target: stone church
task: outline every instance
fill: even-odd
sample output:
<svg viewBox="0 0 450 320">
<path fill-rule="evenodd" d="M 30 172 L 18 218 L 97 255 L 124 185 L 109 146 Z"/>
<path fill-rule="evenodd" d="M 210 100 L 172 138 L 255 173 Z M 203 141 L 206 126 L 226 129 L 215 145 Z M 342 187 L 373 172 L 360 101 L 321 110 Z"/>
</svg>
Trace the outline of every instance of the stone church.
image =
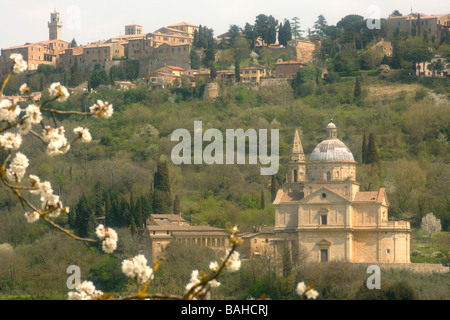
<svg viewBox="0 0 450 320">
<path fill-rule="evenodd" d="M 337 126 L 331 121 L 326 128 L 326 138 L 315 147 L 307 161 L 298 132 L 296 129 L 291 151 L 286 182 L 278 192 L 273 203 L 275 207 L 275 222 L 273 244 L 278 253 L 277 244 L 289 242 L 294 250 L 300 249 L 307 254 L 306 262 L 325 262 L 333 260 L 361 263 L 410 263 L 410 223 L 405 221 L 389 221 L 388 216 L 389 204 L 385 189 L 381 188 L 377 191 L 361 191 L 356 175 L 356 162 L 351 151 L 337 136 Z"/>
</svg>

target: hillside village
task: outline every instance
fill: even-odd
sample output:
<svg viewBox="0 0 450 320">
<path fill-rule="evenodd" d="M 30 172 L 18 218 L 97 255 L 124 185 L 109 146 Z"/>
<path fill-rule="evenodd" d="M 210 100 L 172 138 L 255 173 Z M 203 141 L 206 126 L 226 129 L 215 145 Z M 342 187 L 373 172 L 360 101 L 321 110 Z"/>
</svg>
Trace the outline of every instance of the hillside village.
<svg viewBox="0 0 450 320">
<path fill-rule="evenodd" d="M 124 33 L 109 39 L 78 45 L 74 39 L 70 42 L 62 39 L 64 25 L 59 12 L 50 12 L 49 40 L 0 49 L 0 80 L 7 75 L 13 65 L 9 57 L 13 53 L 21 53 L 28 66 L 27 72 L 35 89 L 29 98 L 37 101 L 46 95 L 43 83 L 44 76 L 31 78 L 38 75 L 56 74 L 72 93 L 88 96 L 102 86 L 121 92 L 139 88 L 151 93 L 161 89 L 193 89 L 206 86 L 198 100 L 213 101 L 219 97 L 219 88 L 239 83 L 250 88 L 277 87 L 284 84 L 293 96 L 308 96 L 308 85 L 312 82 L 335 83 L 337 78 L 350 79 L 355 100 L 348 104 L 363 105 L 357 96 L 358 81 L 368 75 L 377 75 L 381 79 L 393 69 L 408 77 L 448 79 L 450 70 L 450 14 L 432 15 L 417 13 L 402 15 L 397 12 L 384 19 L 380 30 L 354 31 L 366 22 L 355 15 L 346 16 L 335 26 L 328 26 L 319 16 L 317 25 L 304 37 L 298 35 L 292 23 L 287 36 L 278 35 L 278 41 L 269 40 L 252 33 L 248 29 L 231 26 L 229 32 L 214 37 L 212 29 L 187 22 L 178 22 L 147 33 L 143 25 L 132 24 L 124 26 Z M 368 176 L 358 176 L 356 167 L 360 154 L 354 149 L 356 137 L 347 148 L 348 133 L 345 127 L 352 127 L 351 121 L 336 123 L 328 118 L 314 133 L 292 130 L 283 146 L 284 176 L 264 182 L 270 189 L 274 220 L 272 225 L 254 225 L 241 232 L 243 242 L 240 253 L 244 259 L 267 257 L 285 263 L 286 250 L 292 261 L 302 255 L 300 244 L 309 250 L 308 262 L 346 261 L 357 264 L 374 263 L 427 272 L 449 272 L 440 264 L 424 264 L 412 262 L 411 219 L 404 219 L 396 212 L 392 221 L 387 187 L 368 190 L 359 183 Z M 227 228 L 192 224 L 192 208 L 188 218 L 175 204 L 165 212 L 155 212 L 147 202 L 148 212 L 141 216 L 145 201 L 133 199 L 127 213 L 141 206 L 140 217 L 117 225 L 128 227 L 140 236 L 139 249 L 153 265 L 161 259 L 170 243 L 175 242 L 187 247 L 198 246 L 221 252 L 230 246 Z M 103 203 L 95 217 L 95 223 L 107 224 L 115 218 L 106 216 L 106 208 L 119 207 L 105 190 L 98 190 L 98 197 L 111 200 L 109 206 Z M 144 137 L 154 145 L 159 133 L 154 126 L 142 123 L 143 129 L 132 136 L 135 140 Z M 6 87 L 4 97 L 16 104 L 28 100 L 14 88 Z M 111 148 L 114 136 L 100 139 L 100 148 Z M 96 160 L 107 155 L 97 149 L 91 158 Z M 264 209 L 264 190 L 261 194 L 261 210 Z M 434 44 L 434 48 L 423 47 L 428 41 Z M 182 91 L 172 91 L 172 97 Z M 168 140 L 157 143 L 169 145 Z M 311 152 L 304 151 L 305 143 Z M 282 24 L 276 30 L 285 30 Z M 413 50 L 417 40 L 420 46 Z M 256 19 L 270 18 L 262 15 Z"/>
<path fill-rule="evenodd" d="M 48 40 L 6 48 L 2 48 L 0 60 L 0 77 L 5 75 L 11 66 L 8 56 L 13 52 L 21 53 L 28 65 L 28 71 L 36 71 L 43 64 L 68 71 L 75 67 L 84 72 L 90 72 L 99 67 L 109 74 L 112 67 L 120 64 L 122 60 L 138 61 L 138 70 L 134 84 L 129 81 L 116 81 L 119 86 L 132 86 L 141 81 L 150 88 L 163 88 L 168 86 L 181 85 L 181 77 L 186 76 L 188 86 L 194 86 L 199 78 L 210 79 L 210 68 L 191 69 L 191 51 L 196 50 L 194 46 L 195 34 L 198 34 L 199 26 L 184 21 L 146 33 L 141 25 L 126 25 L 124 34 L 108 39 L 77 46 L 61 39 L 63 25 L 59 13 L 55 11 L 50 16 Z M 261 41 L 256 41 L 255 48 L 266 46 L 276 63 L 272 66 L 256 63 L 241 67 L 238 76 L 241 83 L 259 83 L 263 79 L 293 79 L 298 69 L 314 61 L 319 56 L 321 49 L 321 38 L 310 37 L 305 39 L 289 39 L 284 46 L 277 43 L 266 45 Z M 407 16 L 392 16 L 383 21 L 386 31 L 386 39 L 381 39 L 369 47 L 371 51 L 380 51 L 382 56 L 392 57 L 393 53 L 392 41 L 396 34 L 407 32 L 412 33 L 417 23 L 424 25 L 423 30 L 427 37 L 438 38 L 448 31 L 450 20 L 449 15 L 428 16 L 423 14 L 411 14 Z M 436 74 L 426 66 L 442 58 L 437 54 L 431 61 L 422 61 L 417 66 L 417 75 L 432 75 L 446 77 L 449 70 L 445 68 Z M 216 70 L 215 77 L 220 81 L 235 80 L 236 75 L 235 69 Z M 229 32 L 214 39 L 217 45 L 230 39 Z M 81 86 L 88 87 L 84 81 Z M 322 76 L 326 76 L 326 68 Z M 216 59 L 221 54 L 217 52 Z"/>
</svg>

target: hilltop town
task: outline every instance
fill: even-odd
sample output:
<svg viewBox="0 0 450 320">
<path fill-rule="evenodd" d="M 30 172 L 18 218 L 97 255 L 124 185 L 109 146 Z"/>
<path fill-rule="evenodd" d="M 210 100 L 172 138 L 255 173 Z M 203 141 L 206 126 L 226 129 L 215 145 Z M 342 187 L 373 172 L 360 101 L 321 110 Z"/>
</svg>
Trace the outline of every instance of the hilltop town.
<svg viewBox="0 0 450 320">
<path fill-rule="evenodd" d="M 83 45 L 77 45 L 75 39 L 70 42 L 62 40 L 63 23 L 57 11 L 50 13 L 49 30 L 49 39 L 2 49 L 0 59 L 0 77 L 6 75 L 11 66 L 10 53 L 21 53 L 28 65 L 28 71 L 33 72 L 44 66 L 62 69 L 66 72 L 88 74 L 99 68 L 103 70 L 110 76 L 113 68 L 112 83 L 124 87 L 132 87 L 141 82 L 150 88 L 162 88 L 181 85 L 194 86 L 200 77 L 202 83 L 213 77 L 219 81 L 238 81 L 244 83 L 259 83 L 265 79 L 294 79 L 299 69 L 326 56 L 332 55 L 337 50 L 343 53 L 348 51 L 349 47 L 362 52 L 361 69 L 371 69 L 384 65 L 392 65 L 399 58 L 394 56 L 393 42 L 409 34 L 413 36 L 419 34 L 434 42 L 444 43 L 448 37 L 450 14 L 432 15 L 413 13 L 405 16 L 394 14 L 381 20 L 382 26 L 379 30 L 371 30 L 371 35 L 354 35 L 354 39 L 339 38 L 333 43 L 328 43 L 329 38 L 337 37 L 337 27 L 326 25 L 326 20 L 320 24 L 306 37 L 300 37 L 293 24 L 285 21 L 290 27 L 284 39 L 280 39 L 281 33 L 285 28 L 281 22 L 279 30 L 278 42 L 271 42 L 256 36 L 258 25 L 253 26 L 252 44 L 248 47 L 238 42 L 241 37 L 249 39 L 250 32 L 232 25 L 229 32 L 214 37 L 209 45 L 206 37 L 212 37 L 213 30 L 186 22 L 177 23 L 160 28 L 152 32 L 144 32 L 143 26 L 134 24 L 126 25 L 124 35 L 119 35 L 107 40 L 97 41 Z M 418 75 L 448 77 L 447 52 L 438 52 L 428 56 L 413 58 L 416 65 L 408 67 Z M 341 29 L 346 33 L 351 33 L 352 25 L 359 24 L 365 26 L 361 16 L 349 15 L 341 20 Z M 135 69 L 132 74 L 118 75 L 113 71 L 125 61 L 133 61 Z M 359 67 L 346 66 L 340 67 L 349 57 L 334 56 L 334 71 L 360 70 Z M 249 58 L 251 53 L 256 54 L 257 58 L 249 61 L 240 52 L 237 57 L 226 57 L 228 48 L 246 52 Z M 87 88 L 87 79 L 82 77 L 71 80 L 72 87 Z M 326 77 L 330 67 L 324 64 L 321 77 Z M 213 50 L 213 58 L 205 61 L 209 50 Z M 260 15 L 269 21 L 272 16 Z M 260 57 L 254 52 L 263 49 Z M 239 60 L 238 70 L 236 71 L 235 60 Z M 439 60 L 439 67 L 433 69 L 428 66 L 435 66 Z"/>
</svg>

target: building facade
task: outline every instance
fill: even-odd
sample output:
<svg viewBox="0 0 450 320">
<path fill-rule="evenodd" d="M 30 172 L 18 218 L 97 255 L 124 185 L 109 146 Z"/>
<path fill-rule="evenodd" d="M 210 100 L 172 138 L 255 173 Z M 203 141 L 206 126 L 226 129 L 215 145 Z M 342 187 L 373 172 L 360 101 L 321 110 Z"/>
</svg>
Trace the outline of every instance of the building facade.
<svg viewBox="0 0 450 320">
<path fill-rule="evenodd" d="M 285 61 L 279 62 L 275 64 L 275 76 L 276 78 L 287 79 L 292 79 L 296 78 L 297 72 L 301 67 L 305 66 L 306 65 L 298 61 L 294 61 L 290 60 L 292 61 Z"/>
<path fill-rule="evenodd" d="M 337 136 L 337 127 L 332 121 L 326 128 L 327 136 L 312 152 L 307 162 L 297 130 L 295 134 L 288 167 L 287 181 L 278 192 L 274 201 L 275 211 L 274 245 L 276 250 L 276 243 L 281 244 L 280 239 L 290 243 L 294 253 L 300 251 L 307 254 L 306 261 L 314 262 L 341 261 L 360 263 L 410 263 L 410 223 L 405 221 L 389 221 L 388 216 L 389 202 L 384 188 L 374 191 L 360 191 L 356 176 L 356 162 L 351 151 Z"/>
<path fill-rule="evenodd" d="M 389 16 L 389 18 L 385 20 L 385 26 L 387 38 L 393 41 L 400 32 L 407 33 L 414 36 L 414 35 L 427 37 L 428 39 L 439 38 L 444 32 L 448 32 L 450 25 L 450 14 L 436 15 L 427 15 L 419 13 L 412 13 L 405 16 Z"/>
<path fill-rule="evenodd" d="M 450 74 L 450 65 L 447 61 L 447 59 L 438 55 L 436 55 L 429 61 L 420 62 L 416 63 L 416 76 L 434 77 L 447 78 Z"/>
<path fill-rule="evenodd" d="M 242 73 L 241 82 L 246 83 L 259 83 L 261 79 L 267 77 L 268 75 L 267 69 L 263 66 L 255 65 L 257 66 L 253 66 L 245 67 L 241 69 Z"/>
<path fill-rule="evenodd" d="M 151 214 L 147 222 L 147 227 L 144 246 L 144 253 L 154 265 L 164 253 L 164 249 L 173 241 L 178 241 L 183 244 L 188 245 L 195 245 L 207 247 L 214 250 L 223 251 L 230 248 L 229 238 L 230 234 L 226 230 L 208 226 L 192 226 L 178 214 Z"/>
</svg>

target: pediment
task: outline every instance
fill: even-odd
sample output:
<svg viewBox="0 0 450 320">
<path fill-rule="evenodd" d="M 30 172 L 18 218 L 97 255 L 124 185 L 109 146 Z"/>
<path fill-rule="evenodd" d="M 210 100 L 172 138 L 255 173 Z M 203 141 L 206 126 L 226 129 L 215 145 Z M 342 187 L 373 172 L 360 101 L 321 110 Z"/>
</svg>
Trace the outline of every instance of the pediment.
<svg viewBox="0 0 450 320">
<path fill-rule="evenodd" d="M 318 246 L 324 246 L 322 247 L 330 246 L 331 244 L 331 242 L 325 239 L 323 239 L 319 241 L 315 244 Z"/>
<path fill-rule="evenodd" d="M 346 198 L 330 189 L 326 187 L 322 187 L 317 190 L 313 192 L 313 193 L 302 199 L 297 203 L 301 204 L 347 204 L 351 202 Z"/>
</svg>

